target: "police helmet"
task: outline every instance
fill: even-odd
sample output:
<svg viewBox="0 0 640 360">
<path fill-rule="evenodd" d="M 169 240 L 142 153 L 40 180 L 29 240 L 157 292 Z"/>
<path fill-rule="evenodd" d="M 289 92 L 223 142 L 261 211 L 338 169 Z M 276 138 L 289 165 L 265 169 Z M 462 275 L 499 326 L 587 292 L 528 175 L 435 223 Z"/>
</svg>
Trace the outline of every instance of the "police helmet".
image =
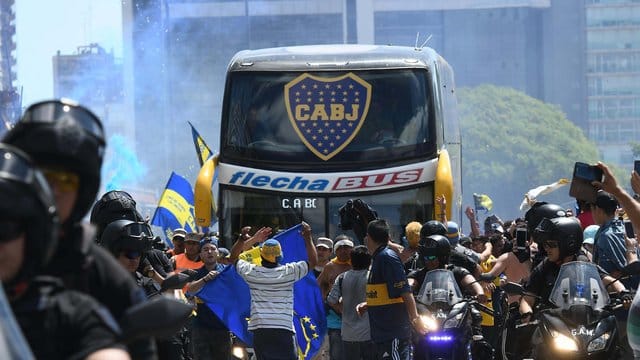
<svg viewBox="0 0 640 360">
<path fill-rule="evenodd" d="M 527 211 L 525 215 L 525 219 L 527 222 L 528 233 L 533 235 L 533 239 L 541 246 L 541 242 L 536 239 L 535 230 L 543 218 L 551 219 L 561 217 L 566 217 L 566 212 L 561 206 L 544 202 L 537 202 Z"/>
<path fill-rule="evenodd" d="M 67 221 L 74 223 L 80 221 L 92 205 L 98 192 L 100 181 L 100 173 L 105 147 L 105 143 L 103 127 L 98 117 L 89 110 L 69 100 L 62 99 L 39 102 L 29 106 L 16 126 L 6 133 L 2 141 L 15 146 L 28 154 L 39 167 L 47 167 L 62 168 L 77 174 L 80 179 L 78 196 L 71 215 Z"/>
<path fill-rule="evenodd" d="M 431 235 L 439 235 L 446 236 L 447 232 L 447 228 L 442 222 L 435 220 L 430 220 L 423 224 L 420 233 L 420 239 L 424 239 Z"/>
<path fill-rule="evenodd" d="M 431 256 L 436 256 L 439 261 L 439 265 L 442 267 L 449 262 L 449 257 L 451 253 L 451 246 L 448 239 L 444 236 L 440 235 L 430 235 L 425 238 L 421 240 L 421 243 L 419 247 L 419 252 L 420 256 L 424 258 Z"/>
<path fill-rule="evenodd" d="M 104 194 L 94 205 L 91 211 L 90 220 L 91 224 L 96 225 L 96 231 L 97 241 L 101 238 L 102 233 L 108 224 L 116 220 L 128 220 L 136 222 L 140 222 L 144 221 L 143 216 L 136 210 L 136 203 L 130 194 L 124 191 L 117 190 L 113 190 Z"/>
<path fill-rule="evenodd" d="M 128 220 L 116 220 L 107 225 L 103 232 L 99 243 L 116 257 L 122 250 L 128 250 L 139 251 L 141 254 L 150 250 L 154 239 L 148 224 L 141 222 L 136 222 Z"/>
<path fill-rule="evenodd" d="M 542 242 L 549 240 L 553 240 L 557 241 L 561 259 L 568 256 L 577 254 L 582 245 L 583 239 L 583 232 L 579 220 L 573 217 L 558 217 L 553 219 L 543 218 L 535 230 L 538 239 Z"/>
<path fill-rule="evenodd" d="M 51 259 L 56 249 L 58 241 L 59 222 L 53 195 L 45 178 L 25 153 L 9 145 L 0 144 L 0 238 L 8 240 L 21 234 L 25 234 L 25 250 L 24 262 L 19 274 L 10 282 L 26 281 L 45 267 Z"/>
</svg>

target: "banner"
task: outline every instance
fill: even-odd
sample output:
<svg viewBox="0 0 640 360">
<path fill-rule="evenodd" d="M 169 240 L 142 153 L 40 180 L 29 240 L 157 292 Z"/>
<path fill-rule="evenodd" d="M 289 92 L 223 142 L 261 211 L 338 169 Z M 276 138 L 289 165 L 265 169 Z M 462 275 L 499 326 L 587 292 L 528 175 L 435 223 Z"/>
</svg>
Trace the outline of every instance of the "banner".
<svg viewBox="0 0 640 360">
<path fill-rule="evenodd" d="M 249 346 L 253 344 L 252 334 L 248 330 L 248 322 L 250 318 L 250 304 L 251 299 L 248 285 L 232 265 L 225 268 L 214 281 L 207 283 L 196 295 L 204 301 L 212 310 L 240 340 Z M 300 359 L 311 359 L 320 348 L 326 331 L 326 318 L 321 293 L 311 268 L 305 277 L 294 284 L 294 314 L 293 321 L 295 329 Z M 297 225 L 273 237 L 280 242 L 283 254 L 283 264 L 307 259 L 305 244 L 300 232 L 301 225 Z M 243 253 L 240 257 L 256 263 L 260 259 L 255 247 Z"/>
<path fill-rule="evenodd" d="M 152 219 L 151 224 L 162 228 L 168 243 L 171 243 L 171 239 L 174 229 L 181 228 L 185 229 L 187 233 L 192 232 L 196 230 L 193 212 L 194 212 L 193 202 L 194 198 L 193 191 L 188 181 L 173 171 L 160 198 L 158 205 Z M 172 247 L 173 243 L 168 245 Z"/>
<path fill-rule="evenodd" d="M 205 162 L 213 153 L 204 141 L 204 140 L 200 135 L 192 124 L 188 122 L 191 128 L 194 145 L 197 153 L 200 166 L 202 167 Z"/>
</svg>

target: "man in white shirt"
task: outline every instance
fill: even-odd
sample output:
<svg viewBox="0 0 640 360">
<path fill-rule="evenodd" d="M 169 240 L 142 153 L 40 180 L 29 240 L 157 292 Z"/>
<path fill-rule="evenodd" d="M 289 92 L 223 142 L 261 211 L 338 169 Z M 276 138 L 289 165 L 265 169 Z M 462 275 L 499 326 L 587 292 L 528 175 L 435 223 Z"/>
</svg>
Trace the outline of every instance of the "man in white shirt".
<svg viewBox="0 0 640 360">
<path fill-rule="evenodd" d="M 270 239 L 264 242 L 261 248 L 261 266 L 237 258 L 244 247 L 244 241 L 241 237 L 234 244 L 231 251 L 231 260 L 235 262 L 237 272 L 249 286 L 251 297 L 251 309 L 248 330 L 252 331 L 254 336 L 254 348 L 258 360 L 279 359 L 286 359 L 297 360 L 297 355 L 293 322 L 293 286 L 295 282 L 303 278 L 317 264 L 317 254 L 311 235 L 311 227 L 303 221 L 301 234 L 304 239 L 308 260 L 281 264 L 282 254 L 280 243 L 274 239 Z"/>
</svg>

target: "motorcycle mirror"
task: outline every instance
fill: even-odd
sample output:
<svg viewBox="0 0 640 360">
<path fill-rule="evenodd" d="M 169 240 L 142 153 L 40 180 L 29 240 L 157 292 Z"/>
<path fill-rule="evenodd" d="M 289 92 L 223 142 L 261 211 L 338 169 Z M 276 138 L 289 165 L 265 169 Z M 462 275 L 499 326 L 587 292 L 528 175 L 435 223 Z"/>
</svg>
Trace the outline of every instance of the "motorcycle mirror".
<svg viewBox="0 0 640 360">
<path fill-rule="evenodd" d="M 161 291 L 172 289 L 180 289 L 184 287 L 184 286 L 191 281 L 191 277 L 189 275 L 182 273 L 177 273 L 168 277 L 162 282 L 161 287 Z"/>
<path fill-rule="evenodd" d="M 507 283 L 501 286 L 501 289 L 510 295 L 523 295 L 525 292 L 524 288 L 522 285 L 512 282 L 507 282 Z"/>
<path fill-rule="evenodd" d="M 128 343 L 138 339 L 145 339 L 151 337 L 163 339 L 168 339 L 181 329 L 185 324 L 192 311 L 192 307 L 184 302 L 164 297 L 159 296 L 144 302 L 136 305 L 128 309 L 123 316 L 120 322 L 122 333 L 122 341 Z"/>
</svg>

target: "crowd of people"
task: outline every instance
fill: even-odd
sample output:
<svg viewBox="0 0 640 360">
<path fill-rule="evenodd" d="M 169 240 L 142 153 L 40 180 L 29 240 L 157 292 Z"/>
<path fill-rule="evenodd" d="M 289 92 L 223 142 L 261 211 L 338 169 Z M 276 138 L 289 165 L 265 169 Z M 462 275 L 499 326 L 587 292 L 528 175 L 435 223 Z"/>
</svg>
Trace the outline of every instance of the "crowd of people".
<svg viewBox="0 0 640 360">
<path fill-rule="evenodd" d="M 594 203 L 580 202 L 577 211 L 544 202 L 532 202 L 524 217 L 506 221 L 494 216 L 487 217 L 482 231 L 472 208 L 465 212 L 470 223 L 469 236 L 463 234 L 459 224 L 446 220 L 444 196 L 435 200 L 442 211 L 437 220 L 407 223 L 402 239 L 394 238 L 385 219 L 375 219 L 364 224 L 364 246 L 345 234 L 313 239 L 310 226 L 303 221 L 301 228 L 308 260 L 283 264 L 281 243 L 272 238 L 272 229 L 263 227 L 254 232 L 245 226 L 230 250 L 221 247 L 215 233 L 203 234 L 173 228 L 169 251 L 136 209 L 136 202 L 127 192 L 116 190 L 105 193 L 97 200 L 101 164 L 106 144 L 101 121 L 87 109 L 73 102 L 54 100 L 31 105 L 18 123 L 3 136 L 0 148 L 0 223 L 3 229 L 0 242 L 0 275 L 11 309 L 34 356 L 45 359 L 231 359 L 233 336 L 223 321 L 198 296 L 198 292 L 229 266 L 233 266 L 249 287 L 251 299 L 249 330 L 253 333 L 255 354 L 258 359 L 298 359 L 292 319 L 294 298 L 293 284 L 313 271 L 325 306 L 327 333 L 315 359 L 402 359 L 423 358 L 425 349 L 418 340 L 431 330 L 419 314 L 417 298 L 430 270 L 449 270 L 462 292 L 492 311 L 473 315 L 473 354 L 479 358 L 500 357 L 499 341 L 507 318 L 524 324 L 531 321 L 540 307 L 549 306 L 549 295 L 562 265 L 575 260 L 596 263 L 603 283 L 619 294 L 626 305 L 632 301 L 640 276 L 622 278 L 624 267 L 638 259 L 638 245 L 627 229 L 640 229 L 640 204 L 621 187 L 606 165 L 598 163 L 604 174 L 604 181 L 592 184 L 600 189 Z M 155 338 L 127 332 L 127 314 L 132 308 L 167 295 L 176 298 L 195 310 L 169 334 Z M 240 254 L 258 245 L 261 260 L 258 264 L 242 259 Z M 518 294 L 501 290 L 506 283 L 521 284 L 525 292 Z M 631 188 L 640 195 L 640 175 L 632 173 Z M 90 209 L 90 225 L 82 221 Z"/>
</svg>

